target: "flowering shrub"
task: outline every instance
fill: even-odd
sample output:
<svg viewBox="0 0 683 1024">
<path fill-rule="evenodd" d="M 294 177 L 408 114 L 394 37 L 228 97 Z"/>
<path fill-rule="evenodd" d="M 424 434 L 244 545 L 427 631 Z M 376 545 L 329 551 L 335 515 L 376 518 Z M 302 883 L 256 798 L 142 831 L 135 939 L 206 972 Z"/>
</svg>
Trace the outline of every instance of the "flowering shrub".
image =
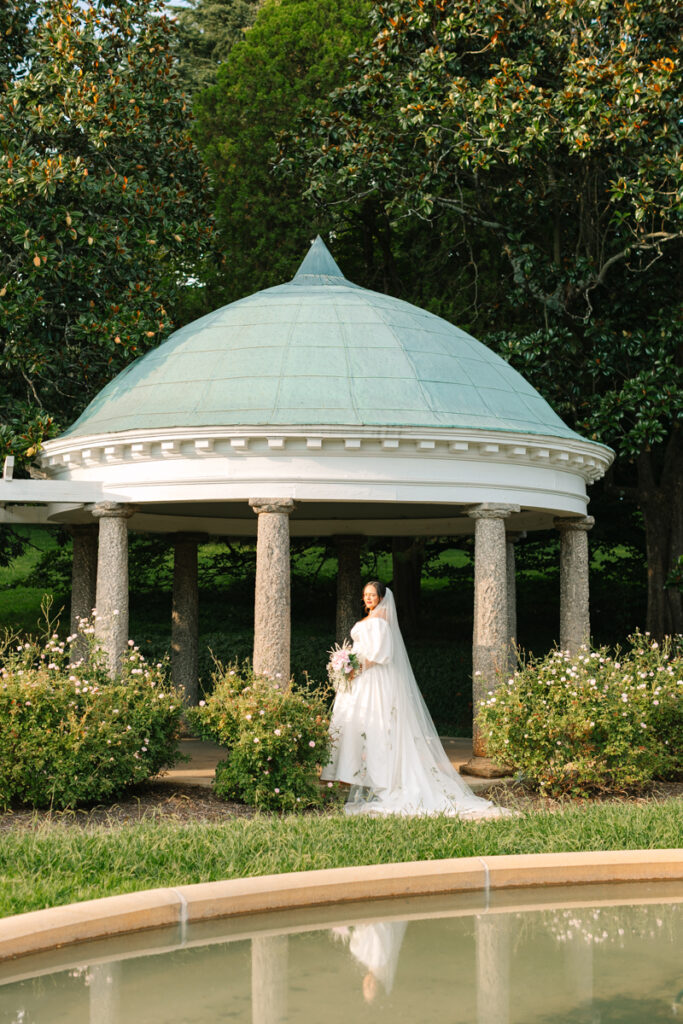
<svg viewBox="0 0 683 1024">
<path fill-rule="evenodd" d="M 109 679 L 104 658 L 91 639 L 92 627 L 85 627 L 90 649 L 88 658 L 73 664 L 68 646 L 76 637 L 60 642 L 56 633 L 45 640 L 7 640 L 0 645 L 0 808 L 16 803 L 38 807 L 73 808 L 79 804 L 110 799 L 179 761 L 177 737 L 183 707 L 180 694 L 167 684 L 163 665 L 149 666 L 131 640 L 117 679 Z"/>
<path fill-rule="evenodd" d="M 611 656 L 605 648 L 595 651 L 584 650 L 573 658 L 558 649 L 540 660 L 532 660 L 482 703 L 478 719 L 490 756 L 514 765 L 531 784 L 552 795 L 613 791 L 634 791 L 656 778 L 670 778 L 681 772 L 683 744 L 683 654 L 668 641 L 663 646 L 638 632 L 629 638 L 630 648 Z"/>
<path fill-rule="evenodd" d="M 327 706 L 322 697 L 310 689 L 294 688 L 283 692 L 269 679 L 256 677 L 246 665 L 240 670 L 234 665 L 215 674 L 213 694 L 196 709 L 190 709 L 188 715 L 200 734 L 228 748 L 228 758 L 217 765 L 214 785 L 216 795 L 225 799 L 236 799 L 263 809 L 293 810 L 322 803 L 326 792 L 336 791 L 331 783 L 324 790 L 319 783 L 319 768 L 328 761 L 330 744 Z"/>
</svg>

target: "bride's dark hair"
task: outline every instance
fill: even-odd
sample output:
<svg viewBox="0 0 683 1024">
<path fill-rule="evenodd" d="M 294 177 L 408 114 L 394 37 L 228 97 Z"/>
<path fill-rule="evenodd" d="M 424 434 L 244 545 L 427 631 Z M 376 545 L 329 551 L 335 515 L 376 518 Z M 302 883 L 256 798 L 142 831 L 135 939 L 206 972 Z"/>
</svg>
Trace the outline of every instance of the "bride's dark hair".
<svg viewBox="0 0 683 1024">
<path fill-rule="evenodd" d="M 381 600 L 385 597 L 386 593 L 386 585 L 376 580 L 370 580 L 365 584 L 363 589 L 369 586 L 373 586 L 376 590 L 379 599 Z"/>
</svg>

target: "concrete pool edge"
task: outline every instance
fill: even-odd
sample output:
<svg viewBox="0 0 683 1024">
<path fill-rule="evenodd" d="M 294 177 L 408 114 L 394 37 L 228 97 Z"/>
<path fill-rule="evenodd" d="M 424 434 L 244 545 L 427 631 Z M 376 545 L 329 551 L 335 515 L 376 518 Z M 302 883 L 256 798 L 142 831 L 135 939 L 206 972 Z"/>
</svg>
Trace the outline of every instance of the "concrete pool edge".
<svg viewBox="0 0 683 1024">
<path fill-rule="evenodd" d="M 683 849 L 513 855 L 426 861 L 320 870 L 228 880 L 141 891 L 20 914 L 0 920 L 0 961 L 86 941 L 168 926 L 178 926 L 246 914 L 356 902 L 365 900 L 521 888 L 618 882 L 683 881 Z"/>
</svg>

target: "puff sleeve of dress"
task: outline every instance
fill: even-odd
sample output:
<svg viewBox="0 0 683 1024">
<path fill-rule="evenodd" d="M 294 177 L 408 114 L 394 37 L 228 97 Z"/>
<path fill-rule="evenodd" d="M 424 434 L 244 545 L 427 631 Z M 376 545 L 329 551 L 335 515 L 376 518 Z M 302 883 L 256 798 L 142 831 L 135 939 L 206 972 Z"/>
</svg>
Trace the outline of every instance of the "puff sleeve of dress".
<svg viewBox="0 0 683 1024">
<path fill-rule="evenodd" d="M 353 642 L 353 651 L 365 662 L 370 662 L 374 664 L 386 665 L 392 658 L 393 652 L 392 633 L 387 623 L 382 617 L 369 617 L 355 624 L 351 632 Z"/>
</svg>

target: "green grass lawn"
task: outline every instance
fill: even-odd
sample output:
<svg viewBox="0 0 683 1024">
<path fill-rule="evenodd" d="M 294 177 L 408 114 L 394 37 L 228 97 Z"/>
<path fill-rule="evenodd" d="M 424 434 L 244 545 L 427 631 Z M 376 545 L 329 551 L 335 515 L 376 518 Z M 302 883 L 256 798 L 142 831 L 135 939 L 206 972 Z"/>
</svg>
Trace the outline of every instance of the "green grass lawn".
<svg viewBox="0 0 683 1024">
<path fill-rule="evenodd" d="M 25 586 L 24 581 L 37 564 L 44 552 L 57 549 L 55 531 L 32 527 L 17 527 L 15 531 L 29 541 L 23 553 L 8 566 L 0 566 L 0 629 L 4 628 L 14 631 L 22 631 L 35 632 L 37 623 L 41 620 L 41 604 L 45 595 L 44 588 Z"/>
<path fill-rule="evenodd" d="M 241 818 L 219 823 L 183 823 L 149 820 L 130 825 L 82 827 L 52 821 L 3 832 L 0 844 L 0 916 L 149 888 L 294 871 L 444 858 L 572 851 L 671 848 L 680 847 L 683 834 L 683 800 L 670 799 L 664 802 L 575 804 L 554 812 L 529 812 L 513 818 L 473 822 L 444 818 L 384 819 L 346 818 L 341 811 L 323 815 Z"/>
</svg>

